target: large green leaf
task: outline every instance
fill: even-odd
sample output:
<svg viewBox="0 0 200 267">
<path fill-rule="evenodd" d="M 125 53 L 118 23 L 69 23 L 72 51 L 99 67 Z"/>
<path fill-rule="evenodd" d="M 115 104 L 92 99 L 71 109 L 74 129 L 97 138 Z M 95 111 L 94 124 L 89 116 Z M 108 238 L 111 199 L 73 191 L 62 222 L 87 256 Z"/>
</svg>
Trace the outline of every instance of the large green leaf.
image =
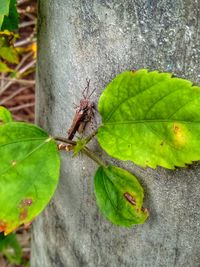
<svg viewBox="0 0 200 267">
<path fill-rule="evenodd" d="M 144 210 L 142 209 L 143 199 L 143 190 L 136 177 L 131 174 L 123 169 L 111 165 L 107 167 L 99 167 L 95 175 L 94 179 L 96 200 L 97 200 L 97 204 L 102 212 L 108 220 L 117 225 L 130 227 L 135 224 L 140 224 L 144 223 L 148 216 L 148 213 L 146 209 Z"/>
<path fill-rule="evenodd" d="M 60 161 L 56 143 L 48 134 L 41 129 L 33 125 L 22 123 L 12 122 L 0 125 L 0 155 L 1 159 L 0 170 L 0 232 L 4 231 L 6 235 L 15 229 L 21 224 L 30 222 L 42 211 L 49 201 L 54 193 L 58 182 Z"/>
<path fill-rule="evenodd" d="M 149 72 L 144 69 L 135 72 L 127 71 L 117 76 L 107 87 L 102 94 L 99 101 L 99 111 L 102 117 L 103 124 L 98 131 L 98 140 L 100 144 L 111 156 L 124 160 L 131 160 L 137 164 L 143 166 L 149 166 L 154 168 L 158 165 L 172 169 L 176 166 L 184 166 L 200 159 L 200 87 L 193 86 L 191 82 L 180 78 L 172 78 L 170 73 L 158 73 L 157 71 Z"/>
</svg>

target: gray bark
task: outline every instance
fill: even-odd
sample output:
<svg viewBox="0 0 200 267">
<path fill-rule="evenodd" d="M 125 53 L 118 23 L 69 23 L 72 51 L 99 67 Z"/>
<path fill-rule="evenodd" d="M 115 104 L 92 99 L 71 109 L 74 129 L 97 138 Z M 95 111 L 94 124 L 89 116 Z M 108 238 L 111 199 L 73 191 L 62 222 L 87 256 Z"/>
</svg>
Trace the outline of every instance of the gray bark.
<svg viewBox="0 0 200 267">
<path fill-rule="evenodd" d="M 119 73 L 125 70 L 146 68 L 172 72 L 176 75 L 190 79 L 196 83 L 200 83 L 200 22 L 199 18 L 200 2 L 189 0 L 128 0 L 124 1 L 98 0 L 91 1 L 81 0 L 59 0 L 55 1 L 39 0 L 38 42 L 39 46 L 37 88 L 37 123 L 54 135 L 65 135 L 74 115 L 73 102 L 78 103 L 81 97 L 81 93 L 86 84 L 86 77 L 91 79 L 92 88 L 97 88 L 92 98 L 97 103 L 100 94 L 105 86 Z M 160 168 L 154 170 L 141 168 L 130 163 L 124 163 L 114 160 L 112 162 L 129 170 L 137 176 L 145 189 L 145 206 L 150 210 L 150 218 L 145 224 L 128 229 L 115 226 L 105 220 L 96 206 L 93 188 L 93 178 L 97 165 L 85 156 L 81 156 L 72 159 L 71 155 L 62 153 L 62 164 L 60 181 L 56 194 L 46 210 L 34 222 L 32 246 L 32 267 L 76 267 L 81 266 L 98 267 L 115 267 L 132 266 L 137 267 L 150 266 L 179 266 L 196 267 L 200 266 L 200 165 L 197 163 L 186 169 L 179 169 L 171 171 Z M 98 147 L 94 140 L 92 148 L 107 161 L 111 161 Z"/>
</svg>

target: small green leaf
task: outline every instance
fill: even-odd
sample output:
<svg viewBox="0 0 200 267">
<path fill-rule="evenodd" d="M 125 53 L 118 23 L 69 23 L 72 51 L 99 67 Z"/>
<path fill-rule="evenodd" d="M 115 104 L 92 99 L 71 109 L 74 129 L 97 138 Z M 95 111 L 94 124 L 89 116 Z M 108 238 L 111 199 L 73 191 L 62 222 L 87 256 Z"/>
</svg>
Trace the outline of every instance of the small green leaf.
<svg viewBox="0 0 200 267">
<path fill-rule="evenodd" d="M 0 106 L 0 124 L 2 120 L 3 124 L 4 123 L 12 122 L 12 116 L 9 110 L 2 106 Z"/>
<path fill-rule="evenodd" d="M 148 216 L 148 211 L 142 209 L 143 199 L 143 189 L 134 175 L 131 174 L 123 169 L 111 165 L 107 167 L 99 167 L 95 175 L 94 180 L 95 192 L 97 203 L 101 211 L 108 220 L 117 225 L 129 227 L 136 224 L 143 224 Z"/>
<path fill-rule="evenodd" d="M 76 144 L 73 149 L 73 155 L 76 156 L 77 156 L 80 151 L 86 146 L 87 142 L 87 140 L 85 139 L 79 139 L 79 137 L 76 141 Z"/>
<path fill-rule="evenodd" d="M 0 15 L 8 15 L 9 14 L 9 10 L 10 0 L 1 0 L 0 3 Z"/>
<path fill-rule="evenodd" d="M 200 159 L 200 107 L 199 103 L 200 97 L 200 87 L 193 86 L 191 82 L 180 78 L 172 78 L 170 73 L 158 73 L 157 71 L 149 72 L 144 69 L 135 72 L 127 71 L 117 76 L 107 87 L 102 94 L 99 101 L 99 111 L 102 117 L 103 124 L 98 131 L 98 140 L 103 149 L 111 156 L 124 160 L 131 160 L 135 163 L 142 166 L 148 166 L 154 168 L 158 165 L 172 169 L 176 166 L 184 167 L 184 166 Z"/>
<path fill-rule="evenodd" d="M 11 47 L 1 47 L 0 50 L 0 57 L 1 57 L 7 61 L 11 63 L 18 64 L 19 62 L 19 57 L 17 52 L 14 47 L 10 46 Z"/>
<path fill-rule="evenodd" d="M 9 68 L 6 64 L 0 61 L 0 72 L 3 73 L 13 72 L 13 70 Z"/>
<path fill-rule="evenodd" d="M 19 19 L 16 5 L 16 0 L 11 0 L 6 2 L 9 2 L 9 13 L 4 16 L 4 19 L 2 25 L 0 25 L 1 30 L 6 30 L 13 31 L 18 28 Z M 2 0 L 4 1 L 6 0 Z"/>
<path fill-rule="evenodd" d="M 18 240 L 15 233 L 9 234 L 8 236 L 4 236 L 1 232 L 0 235 L 0 252 L 7 258 L 10 263 L 20 264 L 22 259 L 22 250 Z"/>
<path fill-rule="evenodd" d="M 0 232 L 7 234 L 11 232 L 21 224 L 30 222 L 44 209 L 54 193 L 58 182 L 60 161 L 56 142 L 45 132 L 41 129 L 31 124 L 11 122 L 0 126 L 0 156 L 1 160 L 0 169 Z"/>
<path fill-rule="evenodd" d="M 1 0 L 0 3 L 0 30 L 1 28 L 4 20 L 4 16 L 9 14 L 9 10 L 10 0 Z"/>
</svg>

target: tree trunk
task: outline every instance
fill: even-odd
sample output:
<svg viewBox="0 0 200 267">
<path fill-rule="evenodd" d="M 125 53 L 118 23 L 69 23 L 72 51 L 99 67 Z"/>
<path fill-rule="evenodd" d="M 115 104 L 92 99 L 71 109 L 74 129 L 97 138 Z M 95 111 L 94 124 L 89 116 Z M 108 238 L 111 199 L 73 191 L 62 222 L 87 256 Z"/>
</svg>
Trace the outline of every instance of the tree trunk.
<svg viewBox="0 0 200 267">
<path fill-rule="evenodd" d="M 139 1 L 133 0 L 120 1 L 100 0 L 89 1 L 85 0 L 59 0 L 55 1 L 39 0 L 38 44 L 37 107 L 36 106 L 37 123 L 54 135 L 65 135 L 70 125 L 75 112 L 73 103 L 79 103 L 82 91 L 86 85 L 86 78 L 91 78 L 91 90 L 97 88 L 92 98 L 97 103 L 100 94 L 107 84 L 119 73 L 125 70 L 133 70 L 143 68 L 168 72 L 172 72 L 176 75 L 187 78 L 195 82 L 200 82 L 200 22 L 199 18 L 200 2 L 188 0 L 143 0 Z M 93 178 L 97 165 L 84 155 L 73 158 L 68 153 L 61 153 L 62 163 L 60 181 L 56 194 L 46 210 L 34 221 L 32 247 L 32 267 L 112 267 L 175 266 L 200 267 L 200 165 L 196 163 L 185 169 L 179 169 L 172 171 L 159 168 L 155 170 L 141 168 L 131 163 L 126 163 L 113 160 L 118 166 L 122 166 L 137 176 L 145 189 L 145 206 L 150 210 L 150 218 L 144 225 L 128 228 L 121 228 L 113 225 L 104 219 L 96 205 L 93 187 Z M 94 140 L 91 148 L 107 161 L 112 162 L 99 148 Z M 90 126 L 88 132 L 93 131 Z"/>
</svg>

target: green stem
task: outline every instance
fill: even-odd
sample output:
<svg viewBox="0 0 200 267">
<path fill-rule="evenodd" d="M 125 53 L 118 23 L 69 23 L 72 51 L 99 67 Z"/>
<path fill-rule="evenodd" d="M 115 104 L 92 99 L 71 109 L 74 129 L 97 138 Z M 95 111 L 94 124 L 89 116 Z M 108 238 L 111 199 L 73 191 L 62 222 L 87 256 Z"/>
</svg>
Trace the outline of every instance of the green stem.
<svg viewBox="0 0 200 267">
<path fill-rule="evenodd" d="M 85 154 L 94 161 L 101 166 L 105 167 L 105 164 L 97 157 L 95 153 L 91 151 L 88 147 L 84 146 L 82 150 L 84 154 Z M 68 144 L 75 145 L 76 145 L 76 142 L 63 137 L 56 136 L 52 138 L 56 139 L 55 140 L 63 142 Z M 89 137 L 91 141 L 92 137 L 96 135 L 97 131 L 96 131 L 93 133 L 89 136 L 88 137 L 89 140 Z"/>
<path fill-rule="evenodd" d="M 88 137 L 85 138 L 86 144 L 89 143 L 92 138 L 97 134 L 98 130 L 97 128 L 95 131 L 91 133 Z"/>
<path fill-rule="evenodd" d="M 84 154 L 85 154 L 89 157 L 99 165 L 105 167 L 106 167 L 104 163 L 97 157 L 95 153 L 90 150 L 90 149 L 86 147 L 85 146 L 82 150 Z"/>
</svg>

